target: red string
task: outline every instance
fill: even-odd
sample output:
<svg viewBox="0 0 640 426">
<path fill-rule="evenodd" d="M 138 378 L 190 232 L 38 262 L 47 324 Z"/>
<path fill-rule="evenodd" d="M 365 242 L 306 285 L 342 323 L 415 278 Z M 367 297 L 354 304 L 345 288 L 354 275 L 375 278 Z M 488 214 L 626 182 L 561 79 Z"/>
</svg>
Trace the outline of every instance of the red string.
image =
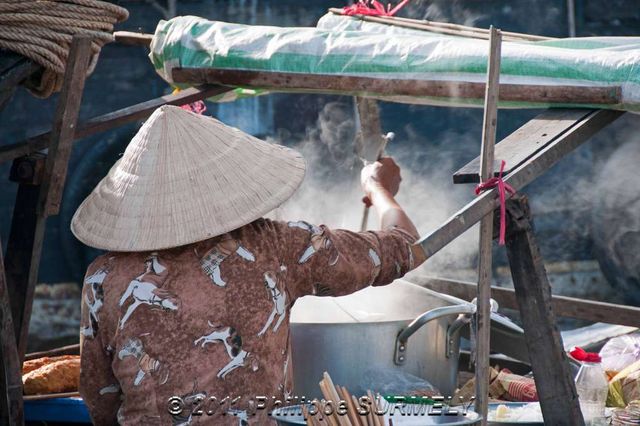
<svg viewBox="0 0 640 426">
<path fill-rule="evenodd" d="M 394 16 L 403 6 L 407 4 L 409 0 L 403 0 L 391 10 L 391 4 L 388 4 L 386 10 L 380 1 L 374 0 L 359 0 L 358 2 L 350 6 L 345 6 L 342 10 L 343 14 L 348 16 L 357 15 L 380 16 Z"/>
<path fill-rule="evenodd" d="M 513 195 L 516 192 L 514 188 L 508 184 L 503 179 L 503 173 L 506 162 L 502 159 L 500 170 L 498 177 L 493 177 L 477 185 L 475 189 L 476 196 L 485 190 L 497 187 L 500 200 L 500 222 L 499 245 L 505 245 L 506 223 L 506 191 Z"/>
</svg>

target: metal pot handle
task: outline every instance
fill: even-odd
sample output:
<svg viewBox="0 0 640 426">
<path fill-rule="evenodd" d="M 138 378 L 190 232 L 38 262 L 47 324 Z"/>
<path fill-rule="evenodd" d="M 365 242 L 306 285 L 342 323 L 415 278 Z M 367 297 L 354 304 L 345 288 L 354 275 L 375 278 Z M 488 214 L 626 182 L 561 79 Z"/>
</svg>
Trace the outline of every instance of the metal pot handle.
<svg viewBox="0 0 640 426">
<path fill-rule="evenodd" d="M 429 322 L 445 316 L 456 315 L 471 315 L 475 313 L 477 308 L 476 304 L 467 303 L 463 304 L 435 308 L 422 314 L 415 319 L 405 328 L 401 330 L 396 339 L 394 361 L 398 365 L 403 365 L 406 360 L 406 350 L 409 337 L 424 325 Z"/>
</svg>

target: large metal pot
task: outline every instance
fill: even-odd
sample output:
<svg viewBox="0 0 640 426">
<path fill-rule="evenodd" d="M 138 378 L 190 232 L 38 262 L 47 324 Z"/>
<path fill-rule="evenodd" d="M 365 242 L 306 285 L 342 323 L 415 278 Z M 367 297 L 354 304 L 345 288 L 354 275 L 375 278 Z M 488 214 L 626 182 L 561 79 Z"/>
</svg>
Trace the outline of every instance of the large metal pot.
<svg viewBox="0 0 640 426">
<path fill-rule="evenodd" d="M 292 357 L 294 374 L 294 394 L 298 396 L 313 397 L 321 396 L 318 384 L 324 371 L 330 372 L 333 382 L 347 387 L 353 394 L 361 395 L 368 389 L 376 390 L 385 389 L 391 381 L 400 383 L 415 384 L 414 377 L 425 379 L 445 395 L 453 395 L 457 380 L 460 330 L 467 323 L 476 306 L 466 301 L 432 291 L 403 280 L 398 280 L 388 286 L 367 288 L 347 296 L 337 297 L 305 297 L 297 300 L 291 312 Z"/>
</svg>

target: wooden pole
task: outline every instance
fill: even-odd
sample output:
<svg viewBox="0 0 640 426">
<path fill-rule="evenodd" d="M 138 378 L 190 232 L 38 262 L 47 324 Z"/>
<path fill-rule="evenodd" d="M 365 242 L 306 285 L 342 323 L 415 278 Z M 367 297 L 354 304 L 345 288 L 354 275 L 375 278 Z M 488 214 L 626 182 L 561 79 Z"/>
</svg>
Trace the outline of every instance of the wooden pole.
<svg viewBox="0 0 640 426">
<path fill-rule="evenodd" d="M 26 351 L 29 322 L 32 308 L 34 292 L 37 281 L 47 216 L 50 212 L 57 213 L 67 168 L 68 160 L 74 135 L 87 71 L 91 54 L 91 38 L 84 36 L 73 36 L 62 88 L 55 115 L 51 135 L 51 149 L 47 156 L 44 175 L 40 187 L 35 213 L 32 243 L 28 255 L 24 257 L 25 263 L 20 266 L 22 273 L 18 280 L 9 283 L 12 298 L 19 297 L 12 302 L 22 306 L 14 319 L 16 323 L 19 355 L 22 361 Z"/>
<path fill-rule="evenodd" d="M 0 399 L 0 424 L 12 426 L 24 425 L 23 410 L 21 364 L 17 349 L 17 345 L 12 316 L 10 307 L 8 289 L 3 265 L 2 244 L 0 240 Z"/>
<path fill-rule="evenodd" d="M 566 354 L 551 305 L 551 291 L 540 252 L 533 234 L 530 211 L 526 197 L 517 196 L 507 201 L 508 230 L 506 241 L 507 251 L 511 272 L 524 330 L 524 335 L 534 376 L 537 391 L 545 424 L 563 426 L 585 426 L 580 410 L 578 397 Z"/>
<path fill-rule="evenodd" d="M 489 357 L 490 353 L 490 326 L 491 322 L 490 309 L 492 265 L 493 212 L 489 212 L 480 222 L 479 260 L 478 269 L 478 286 L 476 332 L 477 339 L 476 360 L 476 411 L 482 415 L 482 424 L 487 425 L 488 399 L 488 389 L 490 377 Z M 481 156 L 480 180 L 484 181 L 493 177 L 494 149 L 496 137 L 497 117 L 497 107 L 499 92 L 500 59 L 501 51 L 501 32 L 492 26 L 490 30 L 490 43 L 484 113 Z"/>
<path fill-rule="evenodd" d="M 57 215 L 59 211 L 73 141 L 88 68 L 91 55 L 91 37 L 76 35 L 72 41 L 60 99 L 58 103 L 52 128 L 51 139 L 46 166 L 37 213 L 44 216 Z"/>
<path fill-rule="evenodd" d="M 38 152 L 29 156 L 19 158 L 13 161 L 9 180 L 18 183 L 18 188 L 16 196 L 4 264 L 14 327 L 14 335 L 19 342 L 21 334 L 25 304 L 28 299 L 28 288 L 29 274 L 36 233 L 38 218 L 36 211 L 40 195 L 40 190 L 46 162 L 46 155 Z"/>
</svg>

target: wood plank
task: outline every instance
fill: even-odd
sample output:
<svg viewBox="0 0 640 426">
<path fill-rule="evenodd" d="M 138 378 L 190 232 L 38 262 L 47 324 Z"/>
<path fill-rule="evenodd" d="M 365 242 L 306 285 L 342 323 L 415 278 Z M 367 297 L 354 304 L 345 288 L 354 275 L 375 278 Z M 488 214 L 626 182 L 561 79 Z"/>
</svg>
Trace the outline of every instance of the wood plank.
<svg viewBox="0 0 640 426">
<path fill-rule="evenodd" d="M 392 79 L 359 76 L 292 73 L 265 71 L 230 70 L 210 68 L 174 68 L 171 75 L 176 83 L 199 84 L 213 84 L 278 91 L 294 91 L 375 97 L 376 96 L 403 96 L 444 98 L 454 100 L 484 99 L 485 83 L 478 83 L 455 81 Z M 546 106 L 561 103 L 567 103 L 618 106 L 621 102 L 621 86 L 596 87 L 592 86 L 554 86 L 509 84 L 503 83 L 500 87 L 501 102 L 534 102 Z"/>
<path fill-rule="evenodd" d="M 23 397 L 25 401 L 36 401 L 52 399 L 57 398 L 73 398 L 80 397 L 79 392 L 75 392 L 53 393 L 54 394 L 31 395 L 26 395 Z"/>
<path fill-rule="evenodd" d="M 21 182 L 18 188 L 7 246 L 7 254 L 4 262 L 8 287 L 14 327 L 14 335 L 19 339 L 21 332 L 25 310 L 24 303 L 29 298 L 27 294 L 32 255 L 35 239 L 38 217 L 36 213 L 37 204 L 40 197 L 40 186 Z M 41 157 L 38 161 L 44 164 L 45 159 Z M 26 160 L 18 158 L 17 162 Z"/>
<path fill-rule="evenodd" d="M 0 240 L 0 361 L 0 399 L 0 423 L 8 425 L 23 425 L 23 413 L 21 363 L 17 348 L 13 322 L 11 313 L 8 288 L 4 270 L 4 265 L 2 253 L 2 244 Z"/>
<path fill-rule="evenodd" d="M 526 196 L 517 196 L 507 201 L 508 230 L 506 244 L 508 257 L 517 300 L 525 333 L 525 338 L 543 416 L 545 424 L 581 426 L 585 424 L 580 411 L 578 397 L 560 333 L 557 327 L 554 313 L 551 307 L 551 289 L 544 267 L 541 255 L 532 230 L 531 216 Z"/>
<path fill-rule="evenodd" d="M 493 211 L 481 218 L 479 236 L 478 279 L 478 288 L 476 322 L 477 332 L 476 369 L 476 397 L 475 406 L 476 410 L 482 417 L 482 424 L 487 425 L 488 403 L 489 399 L 488 390 L 490 379 L 490 347 L 491 313 L 490 303 L 491 295 L 492 261 L 493 226 Z M 479 169 L 480 175 L 483 181 L 487 180 L 492 177 L 497 123 L 497 108 L 499 97 L 499 82 L 501 58 L 501 46 L 502 40 L 500 31 L 492 26 L 490 35 L 484 110 L 481 152 L 481 163 Z"/>
<path fill-rule="evenodd" d="M 90 59 L 92 55 L 91 45 L 92 39 L 87 36 L 75 35 L 72 40 L 66 69 L 62 89 L 55 113 L 48 156 L 37 213 L 44 216 L 57 215 L 59 211 L 68 167 L 68 161 L 70 156 L 81 102 Z"/>
<path fill-rule="evenodd" d="M 46 211 L 49 189 L 53 190 L 53 196 L 59 197 L 62 191 L 60 179 L 66 174 L 67 162 L 80 105 L 86 72 L 91 54 L 91 38 L 75 36 L 72 41 L 69 59 L 53 124 L 54 131 L 51 135 L 52 149 L 46 160 L 46 166 L 42 184 L 38 188 L 38 200 L 35 207 L 35 224 L 31 205 L 21 206 L 29 209 L 25 212 L 29 227 L 20 231 L 28 236 L 23 252 L 11 255 L 13 260 L 18 259 L 22 263 L 11 265 L 19 271 L 18 280 L 10 282 L 13 307 L 19 311 L 16 315 L 16 323 L 20 319 L 16 335 L 20 360 L 24 358 L 27 345 L 28 331 L 32 308 L 35 288 L 37 281 L 46 224 Z M 58 162 L 58 155 L 62 156 Z M 28 271 L 28 276 L 23 274 Z"/>
<path fill-rule="evenodd" d="M 556 316 L 579 319 L 589 321 L 630 326 L 640 328 L 640 307 L 622 305 L 558 295 L 551 295 L 551 306 Z M 443 293 L 469 301 L 477 296 L 477 287 L 475 283 L 435 277 L 424 276 L 416 277 L 412 276 L 410 281 L 435 291 Z M 492 298 L 497 301 L 501 308 L 518 309 L 515 293 L 513 288 L 498 287 L 492 286 Z"/>
<path fill-rule="evenodd" d="M 25 361 L 40 358 L 45 356 L 50 357 L 64 355 L 79 355 L 80 351 L 80 344 L 72 344 L 74 345 L 69 345 L 44 351 L 30 353 L 25 355 Z"/>
<path fill-rule="evenodd" d="M 593 135 L 625 113 L 621 111 L 605 110 L 594 110 L 570 127 L 566 132 L 522 164 L 506 177 L 505 181 L 517 190 L 521 189 L 542 174 L 566 155 L 585 142 Z M 420 238 L 417 243 L 422 245 L 428 258 L 432 256 L 479 221 L 498 206 L 498 194 L 496 188 L 483 193 L 454 214 L 442 225 L 430 233 Z"/>
<path fill-rule="evenodd" d="M 498 176 L 500 168 L 500 161 L 504 160 L 505 164 L 504 177 L 514 170 L 521 164 L 527 160 L 569 129 L 571 125 L 587 116 L 592 110 L 580 109 L 551 109 L 542 113 L 502 140 L 495 146 L 494 176 Z M 481 157 L 477 157 L 453 174 L 453 184 L 474 183 L 479 183 L 478 171 Z"/>
<path fill-rule="evenodd" d="M 91 119 L 78 125 L 74 136 L 74 140 L 112 129 L 125 124 L 145 119 L 151 115 L 157 108 L 163 105 L 183 105 L 225 93 L 233 89 L 225 87 L 208 85 L 204 87 L 186 89 L 175 94 L 167 95 L 114 111 Z M 0 146 L 0 163 L 20 157 L 47 148 L 50 142 L 51 132 L 46 132 L 17 143 Z"/>
<path fill-rule="evenodd" d="M 489 30 L 485 29 L 457 24 L 405 18 L 395 16 L 389 17 L 356 15 L 355 18 L 365 21 L 374 22 L 389 25 L 409 28 L 432 32 L 440 32 L 446 34 L 460 36 L 466 36 L 476 38 L 489 39 Z M 503 39 L 515 41 L 541 41 L 555 39 L 551 37 L 503 31 Z M 329 12 L 338 15 L 343 15 L 342 9 L 336 8 L 330 8 Z"/>
<path fill-rule="evenodd" d="M 117 31 L 113 33 L 115 40 L 115 42 L 123 44 L 128 45 L 140 46 L 149 47 L 153 38 L 153 34 L 137 32 L 123 31 Z"/>
</svg>

